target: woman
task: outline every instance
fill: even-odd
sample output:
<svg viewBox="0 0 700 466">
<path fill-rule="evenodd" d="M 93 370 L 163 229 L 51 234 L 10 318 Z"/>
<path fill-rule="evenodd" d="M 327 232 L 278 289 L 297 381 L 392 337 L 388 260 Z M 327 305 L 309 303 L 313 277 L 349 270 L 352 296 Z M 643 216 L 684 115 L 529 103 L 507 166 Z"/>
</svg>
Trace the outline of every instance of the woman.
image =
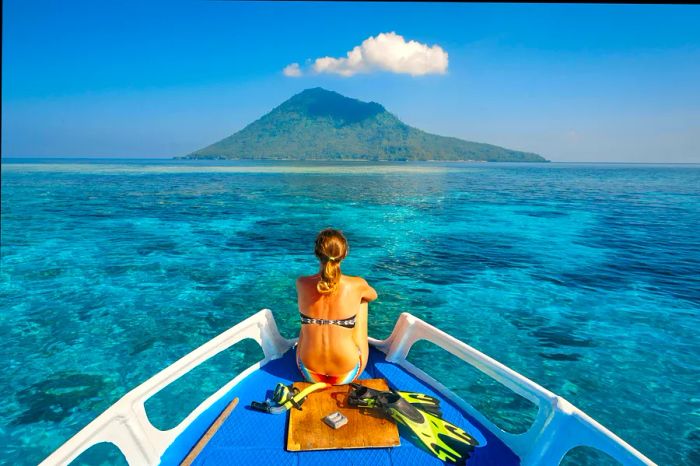
<svg viewBox="0 0 700 466">
<path fill-rule="evenodd" d="M 358 378 L 367 364 L 368 352 L 367 325 L 368 303 L 377 298 L 377 293 L 363 278 L 343 275 L 340 269 L 340 263 L 347 256 L 348 250 L 347 240 L 340 231 L 328 228 L 318 234 L 315 244 L 315 254 L 320 262 L 320 271 L 316 274 L 298 278 L 296 282 L 299 309 L 302 323 L 296 355 L 298 368 L 308 382 L 326 382 L 336 385 L 347 384 Z"/>
</svg>

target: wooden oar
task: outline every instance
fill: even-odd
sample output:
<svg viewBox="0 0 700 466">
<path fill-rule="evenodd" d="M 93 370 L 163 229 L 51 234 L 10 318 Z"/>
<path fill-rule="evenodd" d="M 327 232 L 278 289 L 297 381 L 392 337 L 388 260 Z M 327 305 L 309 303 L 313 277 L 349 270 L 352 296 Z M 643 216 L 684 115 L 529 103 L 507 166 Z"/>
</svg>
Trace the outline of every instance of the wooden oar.
<svg viewBox="0 0 700 466">
<path fill-rule="evenodd" d="M 214 421 L 203 435 L 190 451 L 183 461 L 179 464 L 182 466 L 190 466 L 205 446 L 218 430 L 228 417 L 237 404 L 239 399 L 235 397 L 224 409 Z"/>
</svg>

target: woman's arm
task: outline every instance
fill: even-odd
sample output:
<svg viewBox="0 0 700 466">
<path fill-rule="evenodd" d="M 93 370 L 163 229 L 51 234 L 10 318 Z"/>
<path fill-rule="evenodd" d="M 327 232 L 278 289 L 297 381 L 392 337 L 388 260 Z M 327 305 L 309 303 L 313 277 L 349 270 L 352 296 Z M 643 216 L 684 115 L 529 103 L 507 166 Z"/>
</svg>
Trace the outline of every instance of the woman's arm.
<svg viewBox="0 0 700 466">
<path fill-rule="evenodd" d="M 368 303 L 363 301 L 360 305 L 358 314 L 357 314 L 353 331 L 353 339 L 358 348 L 360 349 L 362 357 L 362 364 L 360 368 L 360 374 L 364 371 L 368 361 L 368 355 L 369 351 L 368 344 Z"/>
<path fill-rule="evenodd" d="M 298 277 L 295 282 L 295 286 L 297 294 L 297 298 L 298 308 L 299 312 L 302 312 L 301 303 L 301 283 L 302 277 Z M 297 350 L 298 352 L 301 347 L 303 330 L 303 326 L 300 327 L 300 328 L 298 340 L 297 345 Z"/>
<path fill-rule="evenodd" d="M 368 303 L 377 299 L 377 292 L 363 279 L 361 279 L 361 301 L 359 311 L 356 317 L 356 323 L 353 335 L 355 342 L 360 349 L 362 354 L 362 363 L 360 373 L 364 370 L 367 364 L 369 351 L 368 344 Z"/>
<path fill-rule="evenodd" d="M 362 295 L 362 301 L 367 303 L 373 301 L 377 299 L 378 295 L 375 289 L 372 287 L 363 279 L 363 281 L 364 289 Z"/>
</svg>

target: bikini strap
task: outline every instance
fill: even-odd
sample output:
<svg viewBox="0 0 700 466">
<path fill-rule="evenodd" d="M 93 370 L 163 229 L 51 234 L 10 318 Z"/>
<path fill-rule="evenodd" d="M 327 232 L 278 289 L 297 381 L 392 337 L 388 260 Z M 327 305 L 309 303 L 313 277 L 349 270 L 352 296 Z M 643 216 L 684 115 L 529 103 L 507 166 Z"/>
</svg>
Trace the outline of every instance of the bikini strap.
<svg viewBox="0 0 700 466">
<path fill-rule="evenodd" d="M 319 319 L 307 316 L 302 313 L 300 313 L 301 324 L 312 324 L 327 325 L 332 324 L 341 326 L 347 328 L 354 328 L 356 321 L 356 315 L 349 318 L 340 320 L 330 319 Z"/>
</svg>

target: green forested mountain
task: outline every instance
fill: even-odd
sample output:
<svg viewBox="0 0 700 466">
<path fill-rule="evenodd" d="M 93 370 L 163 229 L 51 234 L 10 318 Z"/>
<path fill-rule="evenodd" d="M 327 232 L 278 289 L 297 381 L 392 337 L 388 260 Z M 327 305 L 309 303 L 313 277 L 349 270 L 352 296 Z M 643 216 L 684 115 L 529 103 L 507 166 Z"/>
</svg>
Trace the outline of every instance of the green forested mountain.
<svg viewBox="0 0 700 466">
<path fill-rule="evenodd" d="M 227 138 L 189 154 L 187 158 L 256 159 L 335 160 L 345 159 L 386 161 L 391 160 L 453 160 L 538 162 L 547 161 L 539 155 L 502 148 L 497 146 L 430 134 L 405 124 L 379 104 L 374 102 L 367 103 L 320 88 L 313 88 L 304 91 L 292 97 L 259 119 Z"/>
</svg>

